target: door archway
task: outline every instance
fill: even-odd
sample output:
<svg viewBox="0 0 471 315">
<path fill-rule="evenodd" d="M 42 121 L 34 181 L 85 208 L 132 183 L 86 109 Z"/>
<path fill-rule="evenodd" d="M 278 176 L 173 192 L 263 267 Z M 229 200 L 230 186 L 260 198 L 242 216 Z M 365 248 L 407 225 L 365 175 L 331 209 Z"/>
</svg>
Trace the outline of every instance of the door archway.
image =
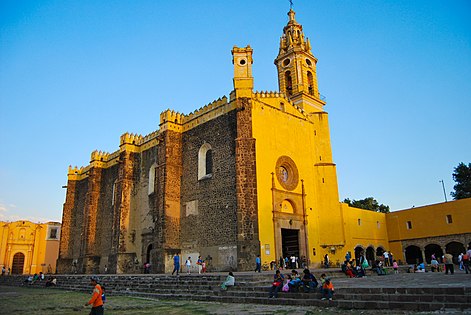
<svg viewBox="0 0 471 315">
<path fill-rule="evenodd" d="M 458 257 L 460 254 L 461 253 L 465 253 L 465 248 L 463 244 L 459 242 L 453 241 L 449 243 L 447 243 L 445 249 L 446 253 L 450 253 L 453 257 L 453 261 L 456 265 L 458 262 Z"/>
<path fill-rule="evenodd" d="M 23 274 L 24 266 L 25 256 L 23 253 L 19 252 L 13 256 L 13 259 L 11 273 L 14 274 Z"/>
<path fill-rule="evenodd" d="M 375 251 L 373 247 L 371 246 L 369 246 L 366 250 L 366 257 L 369 263 L 374 262 L 376 260 L 375 257 Z"/>
<path fill-rule="evenodd" d="M 440 261 L 440 260 L 443 255 L 443 251 L 439 245 L 435 244 L 429 244 L 425 246 L 425 255 L 426 261 L 429 265 L 431 262 L 431 257 L 434 253 L 438 261 Z"/>
<path fill-rule="evenodd" d="M 409 264 L 413 264 L 422 263 L 423 261 L 422 254 L 420 248 L 417 246 L 411 245 L 407 247 L 405 251 L 406 261 Z"/>
</svg>

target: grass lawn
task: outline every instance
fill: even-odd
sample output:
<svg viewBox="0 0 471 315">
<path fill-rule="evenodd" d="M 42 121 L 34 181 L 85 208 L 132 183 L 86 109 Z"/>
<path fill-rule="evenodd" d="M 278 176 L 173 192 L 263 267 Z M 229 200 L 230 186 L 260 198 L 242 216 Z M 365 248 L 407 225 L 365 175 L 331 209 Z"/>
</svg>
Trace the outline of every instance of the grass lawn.
<svg viewBox="0 0 471 315">
<path fill-rule="evenodd" d="M 263 305 L 207 302 L 187 301 L 180 301 L 158 300 L 126 296 L 107 296 L 105 308 L 105 315 L 118 314 L 136 314 L 149 315 L 154 314 L 177 315 L 189 314 L 193 315 L 204 314 L 270 314 L 303 315 L 322 314 L 326 315 L 333 314 L 377 314 L 377 311 L 345 310 L 330 308 L 301 307 L 293 306 Z M 57 289 L 41 288 L 0 286 L 0 314 L 42 314 L 74 315 L 83 314 L 89 314 L 91 308 L 82 306 L 91 298 L 91 287 L 90 294 Z M 388 314 L 411 314 L 413 313 L 388 311 Z"/>
</svg>

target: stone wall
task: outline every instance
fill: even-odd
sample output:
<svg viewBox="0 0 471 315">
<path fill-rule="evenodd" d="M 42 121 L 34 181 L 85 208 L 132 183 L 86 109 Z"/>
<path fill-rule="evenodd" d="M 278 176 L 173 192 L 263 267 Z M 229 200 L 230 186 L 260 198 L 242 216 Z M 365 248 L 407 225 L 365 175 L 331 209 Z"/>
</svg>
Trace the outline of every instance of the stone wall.
<svg viewBox="0 0 471 315">
<path fill-rule="evenodd" d="M 74 184 L 71 184 L 72 180 L 68 182 L 68 190 L 66 202 L 64 205 L 65 213 L 69 218 L 70 224 L 63 225 L 61 232 L 63 234 L 68 235 L 68 240 L 61 240 L 60 249 L 60 254 L 57 265 L 57 269 L 59 273 L 66 273 L 73 272 L 75 268 L 78 271 L 82 271 L 82 267 L 77 264 L 73 267 L 73 261 L 82 255 L 81 251 L 83 247 L 83 235 L 84 215 L 85 201 L 89 183 L 89 178 L 78 181 L 74 181 Z M 71 188 L 71 192 L 69 195 L 69 183 Z M 65 244 L 67 241 L 67 247 Z"/>
<path fill-rule="evenodd" d="M 237 205 L 237 244 L 238 268 L 242 270 L 249 270 L 253 268 L 256 256 L 260 251 L 260 246 L 258 226 L 257 182 L 256 175 L 256 151 L 255 140 L 252 133 L 252 104 L 250 99 L 246 98 L 241 98 L 236 100 L 237 104 L 237 132 L 235 158 L 236 164 L 236 183 Z"/>
<path fill-rule="evenodd" d="M 181 226 L 182 254 L 185 259 L 191 254 L 194 263 L 198 255 L 207 260 L 208 268 L 214 270 L 227 270 L 237 268 L 236 233 L 236 219 L 235 166 L 236 112 L 232 111 L 198 126 L 184 133 L 182 138 L 183 166 L 183 171 L 181 193 Z M 213 165 L 211 176 L 198 181 L 198 152 L 205 142 L 211 146 Z"/>
</svg>

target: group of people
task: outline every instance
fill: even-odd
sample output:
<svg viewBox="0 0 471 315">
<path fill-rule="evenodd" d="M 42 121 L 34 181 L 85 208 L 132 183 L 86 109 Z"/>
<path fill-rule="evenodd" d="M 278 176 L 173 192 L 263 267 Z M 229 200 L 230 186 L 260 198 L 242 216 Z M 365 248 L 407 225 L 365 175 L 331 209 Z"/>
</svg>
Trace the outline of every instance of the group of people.
<svg viewBox="0 0 471 315">
<path fill-rule="evenodd" d="M 56 286 L 57 284 L 57 280 L 55 276 L 50 275 L 45 282 L 45 275 L 41 272 L 38 274 L 37 272 L 36 274 L 27 276 L 25 280 L 23 281 L 23 285 L 28 284 L 32 285 L 39 282 L 43 282 L 44 281 L 44 285 L 47 287 Z"/>
<path fill-rule="evenodd" d="M 270 262 L 270 270 L 274 270 L 278 269 L 282 270 L 287 269 L 291 269 L 306 268 L 307 264 L 307 260 L 306 256 L 302 256 L 301 258 L 295 255 L 287 255 L 284 259 L 281 255 L 277 261 L 274 260 Z M 258 272 L 262 268 L 261 261 L 256 259 L 256 264 L 260 263 L 260 265 L 257 265 L 256 271 Z M 257 259 L 260 259 L 259 255 Z"/>
<path fill-rule="evenodd" d="M 302 277 L 294 268 L 291 273 L 286 275 L 286 282 L 285 277 L 280 270 L 276 270 L 272 284 L 270 289 L 269 298 L 277 298 L 280 290 L 284 292 L 297 292 L 302 291 L 306 293 L 311 292 L 315 292 L 319 285 L 319 283 L 314 275 L 310 270 L 306 268 L 303 271 Z M 321 283 L 319 289 L 322 295 L 323 300 L 327 299 L 332 300 L 334 289 L 333 285 L 330 279 L 326 277 L 323 273 L 320 278 Z"/>
<path fill-rule="evenodd" d="M 206 262 L 200 257 L 202 256 L 198 256 L 198 258 L 196 262 L 196 266 L 198 267 L 198 274 L 201 274 L 206 272 Z M 173 258 L 174 264 L 174 268 L 172 272 L 173 276 L 176 272 L 176 275 L 179 275 L 180 269 L 180 256 L 176 253 Z M 186 260 L 185 262 L 185 266 L 187 274 L 191 274 L 191 270 L 193 267 L 193 263 L 190 255 Z"/>
<path fill-rule="evenodd" d="M 2 267 L 1 276 L 3 276 L 11 274 L 11 270 L 10 268 L 6 269 L 5 266 Z"/>
<path fill-rule="evenodd" d="M 471 267 L 470 269 L 471 261 L 471 245 L 466 252 L 460 254 L 457 258 L 460 271 L 461 270 L 465 270 L 466 274 L 471 273 Z M 455 268 L 452 253 L 447 252 L 440 258 L 443 264 L 444 270 L 446 274 L 454 274 L 454 270 Z M 433 272 L 441 272 L 441 265 L 438 258 L 434 252 L 431 256 L 430 269 Z M 424 262 L 409 266 L 408 272 L 426 272 L 426 266 Z"/>
</svg>

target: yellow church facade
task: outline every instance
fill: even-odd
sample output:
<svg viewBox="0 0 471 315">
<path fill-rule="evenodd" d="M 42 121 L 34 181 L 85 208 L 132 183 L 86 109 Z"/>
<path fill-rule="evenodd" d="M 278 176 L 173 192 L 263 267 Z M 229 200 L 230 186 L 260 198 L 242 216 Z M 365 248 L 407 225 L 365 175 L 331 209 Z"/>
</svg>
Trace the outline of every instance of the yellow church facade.
<svg viewBox="0 0 471 315">
<path fill-rule="evenodd" d="M 6 271 L 12 274 L 32 274 L 41 272 L 45 273 L 55 273 L 56 269 L 56 263 L 59 251 L 59 244 L 61 224 L 57 222 L 38 223 L 38 224 L 27 221 L 16 221 L 14 222 L 0 222 L 0 268 L 5 268 Z"/>
<path fill-rule="evenodd" d="M 405 239 L 392 222 L 398 219 L 392 215 L 352 208 L 339 201 L 336 167 L 332 155 L 328 115 L 324 108 L 326 103 L 319 91 L 317 77 L 317 61 L 301 25 L 296 21 L 294 10 L 289 10 L 287 23 L 283 30 L 275 63 L 278 74 L 279 91 L 254 91 L 254 78 L 252 74 L 253 51 L 250 46 L 232 48 L 234 89 L 229 94 L 187 115 L 168 110 L 161 113 L 159 129 L 146 136 L 125 133 L 121 136 L 119 149 L 112 153 L 94 151 L 87 167 L 69 167 L 66 201 L 64 205 L 58 269 L 60 273 L 72 272 L 97 273 L 106 269 L 112 273 L 139 273 L 146 262 L 151 264 L 151 272 L 172 272 L 174 255 L 195 260 L 200 256 L 206 261 L 209 270 L 252 270 L 255 266 L 255 259 L 259 254 L 264 264 L 292 255 L 297 256 L 311 267 L 319 267 L 325 254 L 329 254 L 332 264 L 341 263 L 348 251 L 354 258 L 364 254 L 370 261 L 390 249 L 400 261 L 407 261 Z M 468 207 L 466 201 L 463 207 L 446 209 L 456 218 Z M 467 235 L 462 244 L 470 242 Z"/>
</svg>

